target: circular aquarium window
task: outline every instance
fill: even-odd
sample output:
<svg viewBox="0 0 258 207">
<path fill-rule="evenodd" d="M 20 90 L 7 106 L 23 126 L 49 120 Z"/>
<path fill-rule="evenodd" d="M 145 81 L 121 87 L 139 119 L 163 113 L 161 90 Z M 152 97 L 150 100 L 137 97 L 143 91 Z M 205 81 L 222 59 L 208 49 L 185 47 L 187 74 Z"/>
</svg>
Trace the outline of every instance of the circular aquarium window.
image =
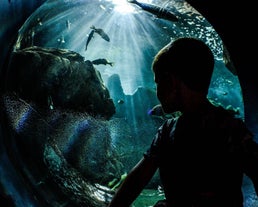
<svg viewBox="0 0 258 207">
<path fill-rule="evenodd" d="M 20 29 L 9 60 L 3 100 L 9 132 L 5 142 L 10 159 L 15 165 L 26 186 L 16 190 L 7 183 L 5 187 L 17 194 L 16 201 L 21 206 L 27 206 L 31 203 L 36 203 L 42 206 L 86 206 L 97 207 L 107 204 L 128 171 L 136 164 L 150 144 L 159 126 L 171 115 L 165 114 L 155 106 L 159 105 L 151 66 L 155 54 L 164 46 L 178 37 L 186 36 L 200 38 L 208 44 L 214 53 L 216 59 L 215 68 L 208 96 L 211 102 L 233 110 L 239 117 L 244 117 L 242 94 L 238 78 L 230 66 L 230 59 L 225 65 L 222 42 L 212 26 L 195 10 L 182 0 L 167 1 L 161 0 L 130 1 L 122 0 L 66 0 L 60 1 L 48 0 L 31 15 Z M 159 187 L 159 178 L 155 175 L 148 187 L 135 202 L 134 206 L 150 206 L 157 200 L 164 196 Z M 18 193 L 22 188 L 34 195 L 26 197 L 25 193 Z"/>
</svg>

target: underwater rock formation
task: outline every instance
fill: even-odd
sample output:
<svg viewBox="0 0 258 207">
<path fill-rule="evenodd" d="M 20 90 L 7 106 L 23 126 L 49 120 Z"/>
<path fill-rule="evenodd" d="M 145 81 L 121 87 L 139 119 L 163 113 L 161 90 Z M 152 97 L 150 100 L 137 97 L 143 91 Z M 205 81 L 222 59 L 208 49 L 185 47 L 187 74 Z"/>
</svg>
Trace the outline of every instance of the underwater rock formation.
<svg viewBox="0 0 258 207">
<path fill-rule="evenodd" d="M 54 107 L 60 107 L 73 110 L 86 112 L 93 115 L 97 115 L 102 117 L 109 118 L 115 113 L 115 108 L 112 100 L 99 72 L 94 67 L 90 61 L 84 61 L 84 58 L 78 53 L 63 49 L 49 48 L 45 48 L 34 46 L 22 50 L 14 51 L 10 60 L 6 83 L 7 89 L 13 91 L 24 99 L 34 101 L 39 105 L 53 108 Z"/>
<path fill-rule="evenodd" d="M 146 111 L 158 102 L 154 90 L 149 88 L 140 87 L 131 95 L 124 94 L 122 87 L 110 93 L 115 101 L 117 112 L 108 119 L 102 118 L 108 115 L 100 110 L 94 114 L 102 116 L 92 116 L 92 111 L 80 110 L 83 105 L 81 96 L 86 95 L 76 88 L 76 84 L 80 85 L 82 73 L 90 83 L 88 87 L 104 87 L 101 91 L 108 92 L 101 81 L 101 77 L 89 61 L 84 61 L 82 57 L 76 53 L 65 50 L 61 50 L 32 47 L 14 53 L 11 59 L 7 85 L 8 91 L 3 97 L 3 103 L 12 135 L 6 141 L 6 146 L 9 152 L 9 156 L 19 172 L 39 202 L 47 204 L 41 206 L 59 206 L 63 205 L 101 207 L 106 205 L 110 200 L 114 192 L 113 187 L 119 185 L 121 175 L 125 174 L 143 154 L 142 146 L 148 146 L 155 132 L 157 127 L 163 120 L 150 117 Z M 115 89 L 121 84 L 119 76 L 113 76 L 108 82 L 109 89 Z M 65 99 L 66 95 L 73 94 L 78 91 L 78 97 L 69 100 Z M 155 178 L 149 186 L 156 188 L 159 178 Z M 97 91 L 90 88 L 90 98 L 97 100 L 94 95 Z M 53 109 L 47 103 L 50 94 L 53 101 Z M 71 87 L 64 90 L 69 82 Z M 110 181 L 115 181 L 115 185 L 110 185 Z M 78 100 L 82 105 L 76 105 Z M 87 68 L 87 73 L 83 71 Z"/>
<path fill-rule="evenodd" d="M 28 103 L 14 95 L 4 95 L 4 104 L 6 105 L 7 119 L 13 135 L 6 140 L 6 146 L 9 152 L 9 156 L 17 168 L 17 170 L 38 199 L 42 198 L 46 204 L 41 206 L 60 206 L 65 203 L 75 207 L 80 206 L 103 207 L 110 201 L 113 192 L 110 188 L 105 187 L 109 181 L 122 174 L 120 163 L 112 158 L 117 156 L 112 147 L 108 121 L 90 116 L 86 113 L 61 110 L 56 109 L 45 111 L 32 102 Z"/>
</svg>

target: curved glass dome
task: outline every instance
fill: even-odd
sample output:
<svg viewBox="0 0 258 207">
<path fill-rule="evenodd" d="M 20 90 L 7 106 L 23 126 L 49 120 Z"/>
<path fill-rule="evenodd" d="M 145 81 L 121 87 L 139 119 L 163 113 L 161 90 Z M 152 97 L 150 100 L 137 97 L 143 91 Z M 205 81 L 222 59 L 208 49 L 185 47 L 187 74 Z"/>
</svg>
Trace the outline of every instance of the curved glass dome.
<svg viewBox="0 0 258 207">
<path fill-rule="evenodd" d="M 200 38 L 210 46 L 216 58 L 215 68 L 208 96 L 211 102 L 232 110 L 243 119 L 244 114 L 241 90 L 237 75 L 223 61 L 223 48 L 221 40 L 210 24 L 201 15 L 182 0 L 167 1 L 161 0 L 146 0 L 141 2 L 121 0 L 49 0 L 33 13 L 20 29 L 10 59 L 6 79 L 6 91 L 4 101 L 12 138 L 5 141 L 10 157 L 38 201 L 44 206 L 102 206 L 109 202 L 114 192 L 129 171 L 137 162 L 150 144 L 158 128 L 168 116 L 157 112 L 149 113 L 158 103 L 151 65 L 153 58 L 161 48 L 177 37 L 187 36 Z M 135 201 L 134 206 L 149 206 L 165 195 L 159 190 L 159 177 L 155 176 L 140 197 Z M 17 197 L 17 202 L 21 202 L 19 206 L 27 206 L 22 199 Z M 28 198 L 28 203 L 33 201 Z"/>
</svg>

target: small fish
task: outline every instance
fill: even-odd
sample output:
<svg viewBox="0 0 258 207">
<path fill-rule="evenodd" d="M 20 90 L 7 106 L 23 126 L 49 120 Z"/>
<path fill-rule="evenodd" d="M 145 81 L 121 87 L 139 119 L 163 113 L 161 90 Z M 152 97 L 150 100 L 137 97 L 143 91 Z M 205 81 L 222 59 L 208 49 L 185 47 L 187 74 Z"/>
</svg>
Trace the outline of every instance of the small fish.
<svg viewBox="0 0 258 207">
<path fill-rule="evenodd" d="M 61 37 L 57 39 L 57 41 L 59 44 L 59 46 L 62 46 L 60 45 L 65 44 L 65 40 L 63 34 Z"/>
<path fill-rule="evenodd" d="M 124 100 L 122 99 L 120 99 L 116 102 L 119 104 L 123 104 L 124 102 Z"/>
<path fill-rule="evenodd" d="M 66 20 L 66 28 L 69 30 L 71 26 L 71 22 L 68 20 Z"/>
<path fill-rule="evenodd" d="M 104 29 L 98 28 L 94 27 L 96 26 L 91 26 L 91 29 L 95 31 L 93 32 L 95 32 L 100 35 L 103 39 L 109 42 L 110 40 L 109 36 L 102 30 Z"/>
<path fill-rule="evenodd" d="M 112 62 L 107 61 L 109 60 L 102 58 L 98 58 L 100 59 L 96 59 L 92 61 L 92 64 L 97 65 L 101 64 L 105 65 L 110 64 L 108 65 L 112 66 L 115 64 Z"/>
<path fill-rule="evenodd" d="M 51 95 L 49 95 L 48 98 L 48 105 L 49 109 L 53 110 L 54 108 L 53 100 L 52 99 Z"/>
<path fill-rule="evenodd" d="M 93 37 L 95 31 L 93 29 L 88 36 L 87 43 L 86 41 L 85 52 L 87 49 L 88 45 L 90 41 Z"/>
<path fill-rule="evenodd" d="M 144 10 L 149 12 L 155 15 L 160 18 L 166 19 L 177 23 L 178 19 L 175 14 L 174 14 L 170 11 L 167 9 L 163 7 L 158 6 L 151 4 L 143 3 L 139 2 L 136 0 L 128 0 L 128 2 L 133 3 L 139 6 Z"/>
</svg>

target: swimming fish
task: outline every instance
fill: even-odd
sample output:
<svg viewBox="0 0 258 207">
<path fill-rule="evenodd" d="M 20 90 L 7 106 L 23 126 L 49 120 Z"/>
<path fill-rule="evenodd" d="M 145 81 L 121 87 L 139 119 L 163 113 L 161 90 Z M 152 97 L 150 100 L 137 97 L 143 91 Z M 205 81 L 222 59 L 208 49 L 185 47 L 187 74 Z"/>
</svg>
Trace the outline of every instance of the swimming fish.
<svg viewBox="0 0 258 207">
<path fill-rule="evenodd" d="M 91 26 L 91 29 L 98 34 L 105 40 L 109 42 L 110 40 L 109 36 L 102 30 L 104 29 L 98 28 L 94 27 L 96 26 Z"/>
<path fill-rule="evenodd" d="M 71 22 L 68 20 L 66 20 L 66 28 L 69 30 L 71 26 Z"/>
<path fill-rule="evenodd" d="M 88 45 L 90 41 L 93 37 L 95 31 L 93 29 L 88 36 L 87 43 L 86 41 L 85 52 L 87 49 Z"/>
<path fill-rule="evenodd" d="M 139 2 L 136 0 L 128 0 L 128 2 L 133 3 L 139 6 L 144 10 L 149 12 L 155 15 L 160 18 L 166 19 L 177 23 L 178 19 L 175 14 L 174 14 L 170 11 L 167 9 L 163 7 L 158 6 L 151 4 L 143 3 Z"/>
<path fill-rule="evenodd" d="M 105 65 L 110 64 L 108 65 L 112 66 L 115 64 L 112 62 L 107 61 L 107 59 L 101 58 L 100 59 L 96 59 L 92 61 L 92 64 L 98 65 L 101 64 Z"/>
<path fill-rule="evenodd" d="M 122 99 L 120 99 L 116 102 L 119 104 L 123 104 L 124 102 L 124 100 Z"/>
</svg>

